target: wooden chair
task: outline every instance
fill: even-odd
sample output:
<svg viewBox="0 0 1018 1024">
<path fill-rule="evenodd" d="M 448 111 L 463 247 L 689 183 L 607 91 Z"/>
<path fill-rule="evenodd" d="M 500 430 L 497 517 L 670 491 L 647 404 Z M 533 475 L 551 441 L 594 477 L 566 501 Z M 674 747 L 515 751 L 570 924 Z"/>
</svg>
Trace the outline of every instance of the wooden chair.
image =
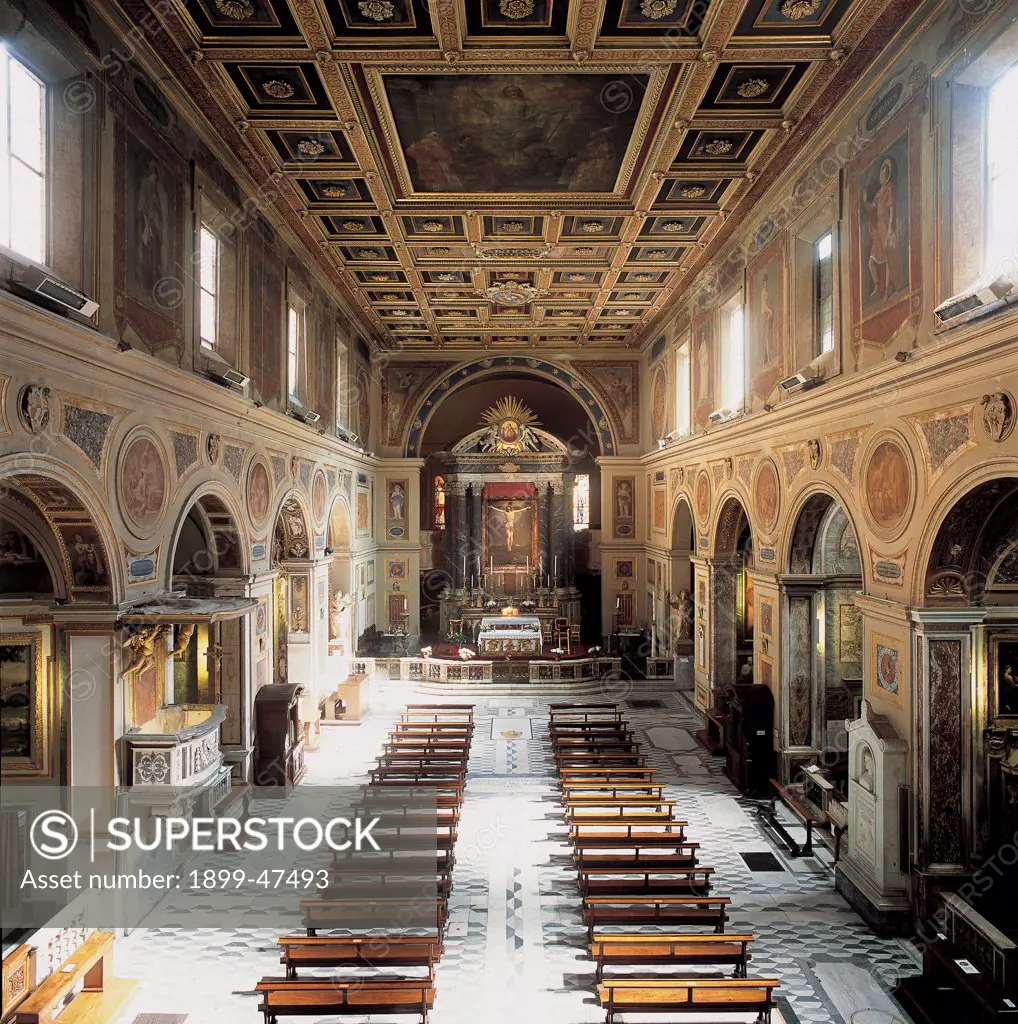
<svg viewBox="0 0 1018 1024">
<path fill-rule="evenodd" d="M 570 636 L 570 632 L 568 619 L 561 617 L 556 617 L 553 621 L 553 634 L 556 646 L 565 650 L 567 654 L 571 653 Z"/>
<path fill-rule="evenodd" d="M 463 629 L 464 619 L 448 619 L 448 637 L 450 638 L 463 636 Z"/>
<path fill-rule="evenodd" d="M 579 646 L 581 642 L 580 626 L 577 622 L 570 625 L 569 631 L 570 641 L 574 646 Z"/>
</svg>

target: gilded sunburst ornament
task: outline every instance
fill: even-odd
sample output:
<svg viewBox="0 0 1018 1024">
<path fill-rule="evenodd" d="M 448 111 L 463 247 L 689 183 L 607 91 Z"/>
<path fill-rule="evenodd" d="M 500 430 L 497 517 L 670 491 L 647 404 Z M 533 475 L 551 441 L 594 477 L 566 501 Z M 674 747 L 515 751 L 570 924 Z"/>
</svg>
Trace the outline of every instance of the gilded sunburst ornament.
<svg viewBox="0 0 1018 1024">
<path fill-rule="evenodd" d="M 362 0 L 358 4 L 358 9 L 362 15 L 367 19 L 378 22 L 390 21 L 395 16 L 395 5 L 387 0 Z"/>
<path fill-rule="evenodd" d="M 790 20 L 800 20 L 815 15 L 822 5 L 823 0 L 782 0 L 779 10 L 784 17 Z"/>
<path fill-rule="evenodd" d="M 747 99 L 753 99 L 761 97 L 767 94 L 770 90 L 770 85 L 766 79 L 757 77 L 748 79 L 739 84 L 736 91 L 740 97 Z"/>
<path fill-rule="evenodd" d="M 722 156 L 731 152 L 733 148 L 733 143 L 727 139 L 714 139 L 707 143 L 704 148 L 707 153 L 713 156 Z"/>
<path fill-rule="evenodd" d="M 641 0 L 640 10 L 645 17 L 654 20 L 659 20 L 672 14 L 675 10 L 677 6 L 677 0 Z"/>
<path fill-rule="evenodd" d="M 706 187 L 699 185 L 688 185 L 681 188 L 680 192 L 681 198 L 693 199 L 702 198 L 706 193 Z"/>
<path fill-rule="evenodd" d="M 348 192 L 347 186 L 340 184 L 328 184 L 321 188 L 321 194 L 328 198 L 342 198 L 346 196 Z"/>
<path fill-rule="evenodd" d="M 534 0 L 500 0 L 499 9 L 503 16 L 513 20 L 521 20 L 526 18 L 533 14 L 535 7 Z"/>
<path fill-rule="evenodd" d="M 274 99 L 283 100 L 292 98 L 295 94 L 295 89 L 291 82 L 281 79 L 271 79 L 264 82 L 262 86 L 262 91 L 268 96 Z"/>
<path fill-rule="evenodd" d="M 233 20 L 240 21 L 246 20 L 250 18 L 254 15 L 254 5 L 248 0 L 215 0 L 215 6 L 219 13 Z"/>
<path fill-rule="evenodd" d="M 297 152 L 301 155 L 307 157 L 315 157 L 320 156 L 326 152 L 326 148 L 323 143 L 316 139 L 310 138 L 299 140 L 296 146 Z"/>
<path fill-rule="evenodd" d="M 482 424 L 486 429 L 480 441 L 481 451 L 493 451 L 499 454 L 514 454 L 528 449 L 536 451 L 539 447 L 539 441 L 532 428 L 540 425 L 536 415 L 516 397 L 510 395 L 500 399 L 482 414 Z"/>
</svg>

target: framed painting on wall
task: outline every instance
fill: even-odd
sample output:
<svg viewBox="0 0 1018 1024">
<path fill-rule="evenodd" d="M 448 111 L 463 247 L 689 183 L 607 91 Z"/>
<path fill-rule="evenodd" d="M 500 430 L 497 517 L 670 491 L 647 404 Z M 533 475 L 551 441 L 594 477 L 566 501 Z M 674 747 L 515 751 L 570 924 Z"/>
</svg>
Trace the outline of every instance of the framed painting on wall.
<svg viewBox="0 0 1018 1024">
<path fill-rule="evenodd" d="M 998 638 L 992 640 L 991 661 L 993 668 L 994 688 L 993 711 L 994 718 L 1018 718 L 1018 635 Z"/>
<path fill-rule="evenodd" d="M 48 706 L 42 652 L 42 635 L 37 633 L 11 633 L 0 638 L 0 771 L 5 778 L 32 776 L 45 778 L 49 773 Z"/>
<path fill-rule="evenodd" d="M 386 529 L 388 537 L 396 539 L 404 537 L 407 531 L 407 509 L 408 481 L 404 479 L 386 479 L 385 486 L 386 504 L 385 508 L 386 522 Z"/>
<path fill-rule="evenodd" d="M 364 534 L 370 532 L 370 506 L 369 491 L 358 488 L 356 495 L 356 527 L 358 534 Z"/>
<path fill-rule="evenodd" d="M 664 488 L 659 488 L 655 487 L 653 493 L 653 525 L 656 531 L 665 531 L 666 513 L 666 493 Z"/>
</svg>

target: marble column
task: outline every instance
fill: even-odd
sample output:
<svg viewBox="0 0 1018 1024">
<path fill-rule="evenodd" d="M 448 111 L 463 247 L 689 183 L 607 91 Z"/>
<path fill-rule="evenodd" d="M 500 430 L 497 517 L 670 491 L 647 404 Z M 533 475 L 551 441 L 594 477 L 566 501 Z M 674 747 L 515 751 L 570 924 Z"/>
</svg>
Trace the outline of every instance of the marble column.
<svg viewBox="0 0 1018 1024">
<path fill-rule="evenodd" d="M 563 477 L 563 488 L 562 503 L 564 551 L 565 563 L 564 582 L 566 586 L 574 585 L 575 569 L 575 532 L 573 528 L 573 491 L 575 479 L 571 474 Z"/>
<path fill-rule="evenodd" d="M 551 534 L 552 540 L 551 565 L 553 572 L 553 583 L 559 583 L 564 579 L 565 567 L 564 522 L 563 495 L 561 489 L 557 491 L 552 487 L 551 492 Z M 557 571 L 555 568 L 557 560 Z"/>
<path fill-rule="evenodd" d="M 710 678 L 711 700 L 715 706 L 726 691 L 738 681 L 736 675 L 737 616 L 736 599 L 738 575 L 741 565 L 734 559 L 710 560 L 711 639 Z"/>
<path fill-rule="evenodd" d="M 466 485 L 458 482 L 455 486 L 455 513 L 454 517 L 456 541 L 455 552 L 455 560 L 452 575 L 454 586 L 461 588 L 464 584 L 464 567 L 469 551 L 469 524 L 467 512 L 467 502 Z"/>
<path fill-rule="evenodd" d="M 539 563 L 543 563 L 543 571 L 550 574 L 552 565 L 550 547 L 550 538 L 551 534 L 549 521 L 550 511 L 549 485 L 545 483 L 538 483 L 538 547 Z"/>
<path fill-rule="evenodd" d="M 468 555 L 466 575 L 468 582 L 472 575 L 478 577 L 478 566 L 483 557 L 482 489 L 482 485 L 478 483 L 473 483 L 470 489 L 470 540 L 468 548 Z"/>
<path fill-rule="evenodd" d="M 784 765 L 791 758 L 799 762 L 811 760 L 818 752 L 822 728 L 817 681 L 818 668 L 815 656 L 818 640 L 816 603 L 822 599 L 815 584 L 787 582 L 782 584 L 783 612 L 781 617 L 783 640 L 783 653 L 781 671 L 781 691 L 779 705 L 781 709 L 780 744 Z"/>
</svg>

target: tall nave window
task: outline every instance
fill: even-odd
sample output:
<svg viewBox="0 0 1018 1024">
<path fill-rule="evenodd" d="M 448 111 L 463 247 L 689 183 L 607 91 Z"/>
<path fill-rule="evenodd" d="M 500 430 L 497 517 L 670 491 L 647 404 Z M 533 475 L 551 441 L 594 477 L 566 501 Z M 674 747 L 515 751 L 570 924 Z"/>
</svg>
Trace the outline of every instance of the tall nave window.
<svg viewBox="0 0 1018 1024">
<path fill-rule="evenodd" d="M 833 232 L 828 231 L 818 239 L 814 246 L 815 333 L 814 354 L 818 356 L 833 350 L 834 344 L 834 292 L 833 269 Z"/>
<path fill-rule="evenodd" d="M 214 349 L 217 342 L 218 324 L 219 259 L 219 239 L 213 230 L 203 222 L 200 228 L 199 300 L 200 304 L 200 342 L 207 347 Z"/>
<path fill-rule="evenodd" d="M 1014 64 L 989 90 L 987 125 L 987 167 L 988 189 L 986 270 L 999 269 L 1001 273 L 1013 274 L 1018 266 L 1018 64 Z"/>
<path fill-rule="evenodd" d="M 689 343 L 685 342 L 676 352 L 676 436 L 686 436 L 690 431 L 691 419 L 690 370 Z"/>
<path fill-rule="evenodd" d="M 744 308 L 740 296 L 731 304 L 725 308 L 723 330 L 721 356 L 721 376 L 722 406 L 730 413 L 735 413 L 741 410 L 745 403 L 745 333 Z"/>
<path fill-rule="evenodd" d="M 573 522 L 574 530 L 579 531 L 589 528 L 590 522 L 590 477 L 586 473 L 575 477 L 573 492 Z"/>
<path fill-rule="evenodd" d="M 0 180 L 0 243 L 37 262 L 46 262 L 46 180 L 45 176 L 46 90 L 43 82 L 5 49 L 0 48 Z"/>
</svg>

